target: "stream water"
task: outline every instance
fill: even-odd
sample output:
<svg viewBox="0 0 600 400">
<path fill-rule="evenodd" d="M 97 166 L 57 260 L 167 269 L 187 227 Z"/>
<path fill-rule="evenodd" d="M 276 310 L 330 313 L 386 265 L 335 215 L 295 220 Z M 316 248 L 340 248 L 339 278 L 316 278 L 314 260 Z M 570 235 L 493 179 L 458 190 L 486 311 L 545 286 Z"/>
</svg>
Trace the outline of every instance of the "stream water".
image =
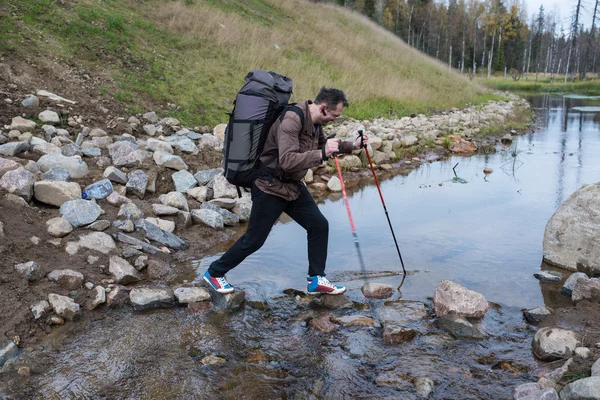
<svg viewBox="0 0 600 400">
<path fill-rule="evenodd" d="M 546 305 L 552 307 L 567 303 L 557 292 L 559 285 L 540 284 L 532 275 L 540 269 L 544 226 L 562 202 L 583 184 L 594 183 L 600 176 L 600 112 L 600 99 L 577 96 L 536 96 L 530 100 L 537 113 L 535 132 L 516 137 L 512 145 L 501 147 L 497 153 L 466 158 L 456 157 L 425 164 L 405 176 L 399 175 L 380 184 L 408 274 L 395 299 L 423 302 L 430 312 L 433 293 L 440 280 L 448 279 L 481 293 L 495 305 L 481 322 L 489 338 L 481 341 L 457 340 L 436 328 L 433 314 L 414 326 L 420 333 L 413 341 L 399 345 L 384 345 L 380 328 L 339 328 L 327 334 L 308 327 L 298 315 L 307 308 L 281 292 L 289 287 L 304 291 L 307 261 L 305 232 L 293 222 L 277 222 L 264 247 L 227 275 L 235 287 L 247 289 L 268 302 L 267 310 L 251 307 L 232 313 L 205 311 L 191 314 L 182 308 L 141 313 L 111 309 L 99 320 L 92 316 L 56 329 L 44 340 L 43 349 L 22 357 L 21 363 L 32 366 L 33 374 L 28 379 L 11 372 L 0 376 L 0 398 L 110 398 L 203 399 L 226 398 L 271 399 L 412 399 L 416 397 L 413 379 L 426 376 L 434 381 L 433 399 L 505 399 L 515 385 L 536 380 L 532 375 L 537 366 L 529 345 L 535 329 L 523 321 L 521 309 Z M 327 276 L 348 286 L 348 297 L 359 302 L 364 281 L 387 283 L 397 287 L 402 282 L 401 265 L 374 182 L 367 182 L 350 193 L 350 204 L 368 274 L 361 272 L 344 203 L 340 197 L 322 200 L 320 208 L 331 224 Z M 191 263 L 197 279 L 224 248 L 215 248 L 213 253 Z M 204 365 L 206 355 L 222 357 L 223 363 Z M 331 313 L 370 315 L 368 311 L 344 310 Z M 485 176 L 483 167 L 493 167 L 494 173 Z"/>
</svg>

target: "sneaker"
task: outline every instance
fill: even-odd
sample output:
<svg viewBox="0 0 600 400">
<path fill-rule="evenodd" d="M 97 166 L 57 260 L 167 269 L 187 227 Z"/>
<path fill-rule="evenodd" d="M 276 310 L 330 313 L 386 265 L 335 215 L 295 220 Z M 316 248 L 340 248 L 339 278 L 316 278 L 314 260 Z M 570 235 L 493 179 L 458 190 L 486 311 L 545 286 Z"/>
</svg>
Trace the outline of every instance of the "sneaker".
<svg viewBox="0 0 600 400">
<path fill-rule="evenodd" d="M 316 276 L 310 277 L 310 276 L 306 278 L 308 282 L 307 289 L 308 294 L 320 294 L 322 293 L 335 295 L 344 293 L 347 289 L 343 286 L 336 286 L 329 282 L 325 276 Z"/>
<path fill-rule="evenodd" d="M 211 276 L 207 270 L 203 276 L 204 281 L 205 281 L 217 292 L 222 294 L 233 293 L 234 289 L 227 281 L 225 277 L 215 277 Z"/>
</svg>

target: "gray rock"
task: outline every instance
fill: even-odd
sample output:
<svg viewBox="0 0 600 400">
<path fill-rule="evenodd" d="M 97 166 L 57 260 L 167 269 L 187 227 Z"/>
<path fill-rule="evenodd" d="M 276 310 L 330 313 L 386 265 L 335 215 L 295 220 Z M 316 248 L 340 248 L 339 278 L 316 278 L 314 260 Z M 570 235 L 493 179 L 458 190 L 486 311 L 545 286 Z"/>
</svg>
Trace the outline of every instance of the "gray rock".
<svg viewBox="0 0 600 400">
<path fill-rule="evenodd" d="M 545 230 L 543 244 L 543 257 L 546 262 L 573 271 L 579 271 L 584 272 L 591 276 L 585 269 L 600 258 L 600 225 L 595 210 L 600 209 L 600 182 L 593 184 L 585 185 L 568 197 L 550 219 Z"/>
<path fill-rule="evenodd" d="M 71 173 L 71 178 L 76 179 L 82 178 L 86 176 L 88 172 L 88 166 L 84 161 L 76 157 L 66 157 L 61 154 L 49 154 L 41 157 L 37 162 L 42 172 L 46 172 L 53 168 L 59 167 L 67 170 Z"/>
<path fill-rule="evenodd" d="M 69 234 L 73 229 L 72 225 L 66 220 L 60 217 L 56 217 L 49 220 L 45 223 L 48 227 L 48 232 L 52 237 L 61 238 Z"/>
<path fill-rule="evenodd" d="M 129 262 L 122 258 L 114 255 L 109 258 L 109 271 L 114 278 L 117 283 L 122 284 L 126 284 L 136 282 L 142 279 L 141 278 L 138 272 Z"/>
<path fill-rule="evenodd" d="M 84 148 L 86 149 L 82 149 L 82 152 L 83 156 L 88 157 L 100 157 L 102 153 L 100 148 Z"/>
<path fill-rule="evenodd" d="M 121 206 L 117 216 L 118 218 L 125 219 L 133 221 L 144 218 L 144 214 L 141 210 L 136 204 L 132 203 L 128 203 Z"/>
<path fill-rule="evenodd" d="M 527 396 L 542 389 L 538 383 L 534 382 L 528 382 L 530 383 L 525 383 L 518 386 L 513 389 L 511 399 L 518 400 L 522 399 L 522 398 Z"/>
<path fill-rule="evenodd" d="M 113 182 L 123 184 L 127 184 L 128 179 L 126 174 L 118 169 L 112 166 L 111 166 L 105 169 L 103 176 Z"/>
<path fill-rule="evenodd" d="M 92 310 L 96 308 L 100 305 L 106 302 L 106 291 L 103 287 L 98 285 L 94 287 L 94 296 L 91 302 L 90 307 Z"/>
<path fill-rule="evenodd" d="M 215 176 L 220 174 L 222 175 L 224 171 L 222 168 L 215 168 L 217 169 L 212 169 L 200 171 L 197 172 L 194 176 L 197 181 L 200 185 L 206 185 L 211 181 L 212 181 Z"/>
<path fill-rule="evenodd" d="M 220 214 L 223 218 L 223 224 L 226 226 L 239 226 L 239 217 L 235 214 L 229 211 L 215 205 L 211 203 L 204 203 L 201 205 L 201 209 L 206 209 L 214 211 Z"/>
<path fill-rule="evenodd" d="M 415 391 L 420 398 L 428 398 L 434 391 L 434 382 L 430 378 L 424 377 L 418 377 L 414 379 L 413 383 L 415 387 Z"/>
<path fill-rule="evenodd" d="M 580 379 L 570 383 L 564 387 L 560 394 L 560 400 L 600 400 L 600 377 L 596 376 Z"/>
<path fill-rule="evenodd" d="M 77 156 L 81 156 L 83 153 L 81 148 L 77 145 L 73 143 L 70 143 L 64 146 L 63 146 L 61 150 L 61 154 L 67 157 Z"/>
<path fill-rule="evenodd" d="M 539 271 L 541 272 L 534 273 L 534 277 L 542 282 L 549 282 L 556 283 L 561 281 L 562 277 L 562 275 L 558 273 L 555 273 L 547 271 Z"/>
<path fill-rule="evenodd" d="M 451 314 L 446 314 L 438 318 L 438 326 L 452 335 L 457 338 L 479 339 L 483 339 L 487 336 L 474 326 L 465 318 L 455 313 L 449 313 Z"/>
<path fill-rule="evenodd" d="M 551 315 L 552 311 L 551 309 L 546 307 L 547 306 L 543 306 L 528 310 L 523 312 L 523 313 L 526 320 L 531 323 L 537 323 L 543 320 L 543 318 L 549 315 Z"/>
<path fill-rule="evenodd" d="M 417 335 L 417 331 L 413 329 L 401 326 L 391 325 L 384 325 L 383 336 L 384 343 L 391 344 L 400 344 L 409 341 L 413 340 Z"/>
<path fill-rule="evenodd" d="M 153 204 L 152 206 L 154 214 L 158 216 L 172 215 L 176 215 L 179 211 L 179 209 L 177 208 L 161 204 Z"/>
<path fill-rule="evenodd" d="M 224 221 L 222 215 L 215 211 L 207 209 L 197 209 L 191 211 L 192 217 L 194 223 L 201 223 L 215 229 L 222 229 L 224 226 Z"/>
<path fill-rule="evenodd" d="M 44 111 L 39 113 L 38 115 L 38 119 L 44 123 L 48 124 L 52 124 L 55 125 L 60 123 L 60 119 L 59 114 L 55 112 L 50 110 L 46 110 Z"/>
<path fill-rule="evenodd" d="M 148 261 L 147 271 L 149 279 L 158 279 L 163 278 L 171 274 L 173 270 L 169 264 L 169 263 L 161 260 L 157 260 L 153 259 Z"/>
<path fill-rule="evenodd" d="M 173 233 L 175 229 L 175 222 L 173 221 L 157 218 L 148 217 L 144 219 L 146 220 L 146 221 L 155 225 L 160 229 L 169 233 Z"/>
<path fill-rule="evenodd" d="M 59 207 L 63 205 L 65 202 L 73 200 L 80 199 L 82 194 L 80 185 L 74 182 L 44 180 L 34 183 L 34 195 L 36 200 L 43 203 Z"/>
<path fill-rule="evenodd" d="M 157 132 L 157 128 L 155 125 L 151 124 L 148 124 L 143 126 L 143 129 L 146 134 L 150 136 L 154 136 Z"/>
<path fill-rule="evenodd" d="M 591 368 L 591 376 L 596 376 L 600 377 L 600 359 L 599 359 L 595 361 Z"/>
<path fill-rule="evenodd" d="M 0 179 L 6 172 L 18 169 L 18 168 L 22 166 L 18 163 L 12 160 L 1 158 L 0 159 Z"/>
<path fill-rule="evenodd" d="M 71 175 L 69 171 L 67 169 L 59 167 L 54 167 L 56 168 L 52 168 L 46 172 L 45 172 L 43 176 L 44 180 L 53 181 L 61 181 L 65 182 L 69 181 Z"/>
<path fill-rule="evenodd" d="M 363 294 L 367 298 L 379 299 L 383 299 L 393 296 L 394 289 L 391 285 L 387 284 L 377 283 L 367 283 L 362 286 L 361 290 Z"/>
<path fill-rule="evenodd" d="M 117 220 L 112 223 L 112 226 L 122 231 L 130 233 L 135 231 L 135 227 L 134 223 L 130 220 Z"/>
<path fill-rule="evenodd" d="M 10 193 L 22 197 L 26 202 L 30 201 L 33 196 L 34 190 L 33 190 L 35 179 L 32 173 L 21 167 L 17 169 L 6 172 L 0 179 L 0 188 Z"/>
<path fill-rule="evenodd" d="M 39 101 L 38 97 L 34 95 L 29 95 L 31 96 L 26 97 L 21 103 L 23 107 L 28 108 L 32 108 L 34 109 L 38 107 L 40 102 Z"/>
<path fill-rule="evenodd" d="M 189 206 L 186 198 L 184 194 L 180 192 L 176 191 L 174 192 L 170 192 L 166 194 L 163 198 L 163 204 L 167 206 L 174 207 L 180 210 L 189 211 Z"/>
<path fill-rule="evenodd" d="M 572 292 L 573 289 L 576 283 L 579 279 L 589 279 L 589 278 L 585 273 L 581 272 L 575 272 L 569 277 L 560 289 L 559 291 L 564 294 L 571 296 Z"/>
<path fill-rule="evenodd" d="M 224 176 L 220 175 L 216 175 L 213 179 L 214 198 L 230 198 L 234 199 L 238 198 L 238 193 L 236 187 L 228 182 Z"/>
<path fill-rule="evenodd" d="M 138 198 L 142 199 L 144 198 L 148 182 L 148 176 L 144 171 L 140 170 L 134 170 L 128 174 L 128 181 L 126 185 L 127 192 L 137 196 Z"/>
<path fill-rule="evenodd" d="M 36 281 L 42 279 L 45 275 L 45 273 L 38 263 L 34 261 L 29 261 L 29 262 L 17 264 L 15 266 L 15 270 L 19 273 L 26 276 L 29 281 Z"/>
<path fill-rule="evenodd" d="M 143 115 L 143 118 L 147 120 L 149 122 L 153 124 L 157 122 L 158 122 L 158 117 L 155 112 L 148 112 Z"/>
<path fill-rule="evenodd" d="M 95 202 L 86 200 L 71 200 L 62 204 L 60 208 L 60 215 L 75 227 L 78 227 L 90 224 L 95 221 L 102 213 L 102 209 Z"/>
<path fill-rule="evenodd" d="M 186 241 L 171 233 L 162 230 L 155 225 L 149 222 L 143 221 L 142 229 L 146 232 L 146 237 L 149 239 L 164 245 L 167 247 L 178 250 L 185 249 L 189 247 L 189 243 Z"/>
<path fill-rule="evenodd" d="M 211 299 L 210 293 L 204 288 L 194 287 L 180 287 L 175 290 L 174 294 L 180 304 L 187 304 L 197 302 L 207 301 Z"/>
<path fill-rule="evenodd" d="M 52 293 L 48 295 L 48 300 L 54 311 L 57 315 L 65 319 L 69 320 L 73 320 L 78 314 L 80 310 L 79 304 L 75 303 L 71 298 L 64 296 Z"/>
<path fill-rule="evenodd" d="M 19 349 L 14 342 L 10 341 L 9 342 L 2 345 L 0 345 L 0 367 L 4 366 L 5 363 L 9 360 L 18 356 L 19 354 Z"/>
<path fill-rule="evenodd" d="M 43 300 L 30 307 L 35 320 L 37 320 L 48 313 L 51 309 L 51 308 L 50 304 L 45 300 Z"/>
<path fill-rule="evenodd" d="M 579 340 L 576 333 L 571 331 L 555 328 L 550 328 L 546 327 L 539 330 L 535 335 L 532 342 L 534 355 L 541 360 L 546 361 L 552 361 L 558 359 L 566 358 L 570 357 L 575 349 L 579 344 Z"/>
<path fill-rule="evenodd" d="M 238 310 L 244 307 L 245 303 L 245 291 L 241 290 L 237 290 L 232 293 L 226 294 L 221 294 L 215 291 L 210 287 L 208 289 L 214 305 L 216 309 L 221 311 L 228 310 L 233 311 Z"/>
<path fill-rule="evenodd" d="M 209 203 L 224 209 L 229 210 L 233 209 L 237 204 L 237 203 L 236 199 L 218 198 L 209 201 Z"/>
<path fill-rule="evenodd" d="M 70 290 L 75 290 L 80 289 L 83 283 L 84 277 L 82 273 L 68 269 L 62 269 L 60 270 L 55 270 L 49 273 L 47 277 L 51 281 L 53 281 Z"/>
<path fill-rule="evenodd" d="M 141 160 L 135 157 L 134 153 L 138 148 L 137 144 L 133 143 L 129 141 L 118 141 L 108 146 L 109 154 L 113 161 L 113 165 L 119 167 L 123 166 L 130 167 L 136 167 L 141 164 Z"/>
<path fill-rule="evenodd" d="M 185 170 L 181 170 L 171 175 L 175 186 L 175 190 L 184 193 L 189 189 L 191 189 L 198 184 L 196 180 L 192 174 Z"/>
<path fill-rule="evenodd" d="M 85 248 L 107 254 L 116 249 L 116 245 L 112 237 L 106 233 L 100 232 L 93 232 L 85 235 L 82 235 L 79 239 L 79 245 Z"/>
<path fill-rule="evenodd" d="M 133 288 L 130 293 L 130 300 L 133 305 L 134 310 L 138 311 L 159 308 L 169 308 L 174 306 L 174 297 L 172 289 L 162 288 Z"/>
<path fill-rule="evenodd" d="M 0 156 L 10 156 L 12 157 L 27 151 L 31 148 L 28 142 L 10 142 L 5 144 L 0 145 Z"/>
<path fill-rule="evenodd" d="M 166 138 L 166 141 L 173 147 L 183 152 L 194 154 L 198 154 L 199 150 L 191 139 L 186 136 L 171 136 Z"/>
<path fill-rule="evenodd" d="M 574 302 L 578 302 L 582 300 L 587 299 L 593 301 L 600 301 L 600 278 L 593 278 L 589 279 L 581 279 L 577 280 L 573 288 L 571 298 Z"/>
<path fill-rule="evenodd" d="M 60 154 L 62 153 L 61 148 L 54 144 L 48 143 L 44 143 L 33 145 L 31 142 L 30 145 L 32 148 L 33 153 L 42 155 L 53 154 Z"/>
<path fill-rule="evenodd" d="M 116 307 L 120 307 L 125 305 L 129 303 L 129 297 L 130 289 L 127 288 L 120 285 L 116 285 L 107 293 L 106 300 L 107 306 L 112 308 Z"/>
<path fill-rule="evenodd" d="M 159 150 L 154 152 L 153 158 L 155 162 L 158 166 L 165 166 L 163 167 L 174 169 L 178 171 L 184 170 L 188 170 L 188 167 L 181 157 L 166 152 L 161 150 Z"/>
<path fill-rule="evenodd" d="M 205 186 L 199 186 L 201 187 L 197 187 L 190 189 L 189 188 L 186 192 L 187 195 L 192 197 L 201 203 L 205 202 L 207 198 L 209 189 Z"/>
<path fill-rule="evenodd" d="M 237 198 L 236 205 L 232 211 L 238 216 L 241 222 L 247 222 L 250 217 L 252 205 L 252 201 L 249 195 L 243 195 L 242 198 Z"/>
<path fill-rule="evenodd" d="M 478 318 L 482 318 L 490 307 L 486 299 L 482 294 L 469 290 L 458 284 L 447 280 L 442 280 L 438 286 L 434 294 L 434 299 L 435 311 L 438 317 L 454 312 L 465 317 Z"/>
<path fill-rule="evenodd" d="M 132 245 L 142 249 L 146 253 L 152 254 L 163 253 L 160 249 L 150 244 L 138 239 L 125 234 L 119 232 L 114 235 L 114 238 L 120 242 Z"/>
</svg>

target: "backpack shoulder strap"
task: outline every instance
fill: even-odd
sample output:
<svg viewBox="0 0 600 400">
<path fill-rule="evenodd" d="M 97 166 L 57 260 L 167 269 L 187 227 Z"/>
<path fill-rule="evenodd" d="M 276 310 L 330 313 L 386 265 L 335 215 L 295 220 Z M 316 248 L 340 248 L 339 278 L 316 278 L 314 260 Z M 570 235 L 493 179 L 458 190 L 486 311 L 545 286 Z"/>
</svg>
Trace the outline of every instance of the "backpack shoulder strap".
<svg viewBox="0 0 600 400">
<path fill-rule="evenodd" d="M 280 119 L 281 122 L 288 111 L 291 111 L 295 113 L 299 116 L 301 123 L 301 132 L 304 131 L 304 126 L 305 122 L 304 117 L 304 113 L 302 109 L 296 105 L 294 104 L 287 104 L 281 114 Z"/>
</svg>

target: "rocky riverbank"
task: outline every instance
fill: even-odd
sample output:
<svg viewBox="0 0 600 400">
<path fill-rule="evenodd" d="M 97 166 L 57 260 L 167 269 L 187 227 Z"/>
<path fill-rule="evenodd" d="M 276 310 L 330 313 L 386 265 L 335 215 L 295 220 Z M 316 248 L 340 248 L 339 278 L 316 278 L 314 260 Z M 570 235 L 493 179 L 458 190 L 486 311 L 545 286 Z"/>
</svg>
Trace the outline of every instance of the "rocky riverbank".
<svg viewBox="0 0 600 400">
<path fill-rule="evenodd" d="M 13 86 L 0 107 L 3 128 L 0 133 L 0 226 L 2 265 L 0 272 L 0 327 L 0 363 L 38 342 L 40 335 L 87 312 L 131 304 L 135 310 L 186 304 L 193 310 L 211 298 L 206 290 L 193 284 L 171 287 L 166 283 L 176 267 L 174 261 L 197 257 L 206 249 L 231 237 L 237 232 L 235 228 L 247 220 L 251 203 L 248 195 L 238 198 L 236 190 L 224 180 L 219 167 L 225 126 L 186 128 L 173 118 L 161 118 L 152 112 L 136 116 L 87 115 L 90 109 L 76 101 L 42 93 L 36 96 L 26 95 Z M 353 140 L 360 129 L 371 136 L 368 150 L 383 179 L 409 170 L 448 154 L 472 154 L 477 151 L 493 151 L 499 140 L 508 141 L 517 131 L 507 132 L 502 128 L 512 121 L 522 124 L 530 108 L 524 100 L 514 97 L 510 100 L 434 115 L 364 121 L 348 120 L 327 130 L 341 139 Z M 306 174 L 305 182 L 315 196 L 325 196 L 340 189 L 333 167 L 326 164 Z M 364 150 L 340 159 L 349 188 L 356 184 L 368 173 Z M 417 333 L 398 324 L 390 324 L 382 334 L 387 343 L 400 343 Z M 459 321 L 447 320 L 447 329 L 472 330 L 461 323 L 465 315 L 459 314 Z M 224 304 L 214 301 L 214 307 L 239 305 L 244 299 L 233 295 Z M 318 329 L 327 331 L 329 319 L 311 319 Z M 92 183 L 105 188 L 100 194 L 90 195 Z"/>
</svg>

